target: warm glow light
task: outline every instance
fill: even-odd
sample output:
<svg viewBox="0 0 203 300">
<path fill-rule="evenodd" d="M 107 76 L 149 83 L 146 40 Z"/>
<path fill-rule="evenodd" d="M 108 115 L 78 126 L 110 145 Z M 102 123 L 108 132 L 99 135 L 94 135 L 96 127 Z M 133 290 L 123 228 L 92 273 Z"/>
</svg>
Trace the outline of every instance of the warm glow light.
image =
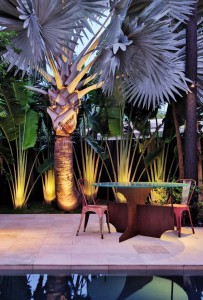
<svg viewBox="0 0 203 300">
<path fill-rule="evenodd" d="M 99 171 L 99 155 L 95 153 L 95 151 L 90 147 L 86 143 L 82 153 L 82 159 L 83 173 L 83 177 L 89 184 L 85 184 L 84 187 L 84 192 L 87 199 L 91 199 L 91 197 L 95 197 L 97 193 L 98 187 L 95 187 L 91 185 L 91 184 L 96 182 L 100 179 L 100 175 L 101 169 Z"/>
<path fill-rule="evenodd" d="M 24 189 L 24 185 L 22 183 L 21 185 L 19 184 L 16 189 L 15 198 L 15 208 L 21 208 L 23 206 L 25 199 Z"/>
<path fill-rule="evenodd" d="M 42 182 L 43 186 L 43 191 L 44 199 L 46 203 L 50 203 L 52 201 L 56 198 L 55 184 L 55 180 L 54 171 L 52 168 L 51 170 L 49 170 L 43 174 Z"/>
<path fill-rule="evenodd" d="M 126 203 L 127 202 L 126 198 L 122 193 L 118 192 L 116 194 L 116 201 L 120 203 Z"/>
<path fill-rule="evenodd" d="M 192 82 L 190 86 L 191 88 L 195 88 L 197 85 L 197 83 L 196 82 Z"/>
</svg>

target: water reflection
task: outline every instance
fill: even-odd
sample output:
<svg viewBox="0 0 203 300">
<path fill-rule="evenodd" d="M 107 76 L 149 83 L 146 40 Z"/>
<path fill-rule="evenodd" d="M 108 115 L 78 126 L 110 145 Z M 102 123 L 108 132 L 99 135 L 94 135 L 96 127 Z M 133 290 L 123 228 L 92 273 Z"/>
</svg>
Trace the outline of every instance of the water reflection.
<svg viewBox="0 0 203 300">
<path fill-rule="evenodd" d="M 96 275 L 81 275 L 77 274 L 56 276 L 44 274 L 43 275 L 35 274 L 28 275 L 18 276 L 0 276 L 0 300 L 69 300 L 73 299 L 100 300 L 143 300 L 147 299 L 154 300 L 161 300 L 165 299 L 176 300 L 182 300 L 186 299 L 193 300 L 203 300 L 203 276 L 118 276 Z"/>
</svg>

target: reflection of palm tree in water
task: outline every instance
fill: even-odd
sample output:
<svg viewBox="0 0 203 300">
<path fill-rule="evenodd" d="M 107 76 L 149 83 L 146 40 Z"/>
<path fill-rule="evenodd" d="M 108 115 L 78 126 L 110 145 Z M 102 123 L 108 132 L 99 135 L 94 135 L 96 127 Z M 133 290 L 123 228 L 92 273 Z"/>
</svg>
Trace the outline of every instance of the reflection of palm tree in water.
<svg viewBox="0 0 203 300">
<path fill-rule="evenodd" d="M 68 300 L 75 299 L 73 300 L 87 299 L 85 300 L 91 299 L 87 296 L 89 295 L 85 296 L 83 294 L 83 288 L 87 286 L 88 276 L 84 276 L 75 274 L 74 275 L 66 276 L 48 276 L 47 279 L 46 285 L 45 285 L 47 293 L 47 297 L 46 300 Z"/>
<path fill-rule="evenodd" d="M 174 295 L 174 283 L 175 283 L 181 287 L 186 293 L 188 297 L 188 300 L 201 300 L 202 298 L 203 284 L 202 277 L 200 276 L 164 276 L 160 278 L 164 278 L 167 279 L 171 281 L 171 300 L 175 300 Z M 125 284 L 119 296 L 116 300 L 124 300 L 126 299 L 142 288 L 153 280 L 153 276 L 126 276 Z"/>
<path fill-rule="evenodd" d="M 32 288 L 31 290 L 32 282 L 27 275 L 19 276 L 0 276 L 0 300 L 55 300 L 68 300 L 75 299 L 73 300 L 87 299 L 85 300 L 91 299 L 87 296 L 82 295 L 83 287 L 87 285 L 88 276 L 82 276 L 75 274 L 70 276 L 52 276 L 48 275 L 45 282 L 46 275 L 41 275 L 39 276 L 37 285 L 32 296 Z"/>
<path fill-rule="evenodd" d="M 185 276 L 180 276 L 164 277 L 166 278 L 170 280 L 171 280 L 171 300 L 176 300 L 174 299 L 173 298 L 173 283 L 175 283 L 179 285 L 186 293 L 188 297 L 188 300 L 201 300 L 202 298 L 203 284 L 202 276 L 195 276 L 183 275 Z"/>
<path fill-rule="evenodd" d="M 40 274 L 38 282 L 32 297 L 31 287 L 32 283 L 29 279 L 29 276 L 0 276 L 0 300 L 72 300 L 70 299 L 78 300 L 83 299 L 90 300 L 88 290 L 89 276 L 84 276 L 75 274 L 68 276 L 52 276 L 48 275 L 45 284 L 44 282 L 45 276 Z M 171 280 L 171 300 L 175 300 L 174 287 L 174 283 L 181 287 L 186 293 L 188 297 L 188 300 L 201 300 L 203 288 L 202 282 L 202 276 L 160 276 L 160 278 Z M 153 280 L 153 276 L 126 276 L 124 286 L 119 296 L 115 300 L 124 300 L 143 288 Z"/>
<path fill-rule="evenodd" d="M 31 289 L 26 275 L 22 276 L 0 276 L 0 300 L 27 300 L 31 299 Z"/>
<path fill-rule="evenodd" d="M 67 276 L 48 276 L 47 279 L 46 287 L 47 289 L 47 300 L 68 300 L 72 298 L 68 298 L 69 291 L 68 290 L 68 283 Z"/>
<path fill-rule="evenodd" d="M 154 276 L 126 276 L 125 284 L 119 296 L 116 300 L 123 300 L 125 299 L 137 291 L 141 289 L 146 285 L 152 281 L 153 277 Z"/>
</svg>

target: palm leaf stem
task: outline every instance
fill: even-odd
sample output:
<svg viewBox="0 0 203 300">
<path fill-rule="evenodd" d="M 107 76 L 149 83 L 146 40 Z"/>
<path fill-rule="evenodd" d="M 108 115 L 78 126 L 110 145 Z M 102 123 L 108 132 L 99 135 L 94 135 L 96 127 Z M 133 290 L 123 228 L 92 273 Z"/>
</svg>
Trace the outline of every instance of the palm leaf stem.
<svg viewBox="0 0 203 300">
<path fill-rule="evenodd" d="M 33 170 L 37 160 L 40 153 L 40 151 L 39 151 L 36 156 L 34 160 L 31 168 L 29 174 L 27 181 L 27 182 L 25 190 L 25 195 L 26 193 L 27 195 L 25 199 L 25 203 L 27 203 L 27 201 L 33 189 L 36 182 L 40 176 L 41 174 L 38 176 L 37 175 L 37 180 L 35 180 L 31 188 L 30 189 L 29 193 L 27 194 L 27 189 L 28 191 L 29 184 Z M 23 150 L 26 151 L 28 150 Z"/>
<path fill-rule="evenodd" d="M 105 138 L 105 142 L 107 149 L 107 150 L 109 154 L 109 158 L 111 163 L 113 174 L 113 175 L 115 182 L 117 178 L 115 168 L 112 157 L 110 149 L 108 143 L 108 142 Z"/>
<path fill-rule="evenodd" d="M 143 158 L 145 152 L 148 146 L 151 142 L 154 137 L 153 135 L 150 139 L 145 145 L 144 150 L 143 148 L 142 153 L 139 157 L 138 162 L 135 169 L 133 176 L 134 179 L 137 171 L 137 170 L 142 158 Z M 149 166 L 146 166 L 141 173 L 138 179 L 139 182 L 141 178 L 144 173 L 148 167 Z"/>
<path fill-rule="evenodd" d="M 113 13 L 110 13 L 104 22 L 99 29 L 95 34 L 93 37 L 84 48 L 77 57 L 73 63 L 71 67 L 71 71 L 74 71 L 72 70 L 77 69 L 76 67 L 81 60 L 83 56 L 87 51 L 87 54 L 90 50 L 89 49 L 96 38 L 98 38 L 98 36 L 110 18 L 112 14 Z M 80 66 L 81 68 L 84 64 Z M 87 59 L 89 57 L 88 55 Z M 68 84 L 70 81 L 67 83 Z"/>
<path fill-rule="evenodd" d="M 73 150 L 76 163 L 78 172 L 79 172 L 79 178 L 82 178 L 82 175 L 80 165 L 78 159 L 78 158 L 74 145 L 73 146 Z"/>
<path fill-rule="evenodd" d="M 9 164 L 6 158 L 2 152 L 1 155 L 6 163 L 8 170 L 9 173 L 11 177 L 11 182 L 10 181 L 9 179 L 8 181 L 9 189 L 11 193 L 12 203 L 13 201 L 14 196 L 12 187 L 11 183 L 12 182 L 13 182 L 13 177 L 11 169 Z M 11 165 L 14 166 L 14 163 Z"/>
<path fill-rule="evenodd" d="M 144 155 L 144 152 L 146 151 L 142 151 L 142 152 L 139 156 L 138 161 L 137 161 L 135 169 L 132 176 L 132 180 L 131 178 L 132 182 L 135 180 L 136 173 L 137 175 L 138 168 Z M 131 164 L 133 164 L 133 162 L 136 152 L 138 148 L 138 143 L 137 141 L 136 146 L 133 153 L 133 159 Z M 132 167 L 131 168 L 132 170 Z"/>
</svg>

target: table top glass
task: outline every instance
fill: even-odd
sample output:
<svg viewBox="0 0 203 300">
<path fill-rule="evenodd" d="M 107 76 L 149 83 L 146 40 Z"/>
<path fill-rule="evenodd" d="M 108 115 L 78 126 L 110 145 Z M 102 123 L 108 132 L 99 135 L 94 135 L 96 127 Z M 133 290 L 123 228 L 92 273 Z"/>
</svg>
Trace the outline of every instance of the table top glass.
<svg viewBox="0 0 203 300">
<path fill-rule="evenodd" d="M 168 182 L 126 182 L 128 183 L 124 182 L 122 183 L 120 182 L 102 182 L 98 183 L 94 183 L 93 186 L 104 187 L 124 188 L 168 188 L 183 187 L 188 185 L 186 183 Z"/>
</svg>

